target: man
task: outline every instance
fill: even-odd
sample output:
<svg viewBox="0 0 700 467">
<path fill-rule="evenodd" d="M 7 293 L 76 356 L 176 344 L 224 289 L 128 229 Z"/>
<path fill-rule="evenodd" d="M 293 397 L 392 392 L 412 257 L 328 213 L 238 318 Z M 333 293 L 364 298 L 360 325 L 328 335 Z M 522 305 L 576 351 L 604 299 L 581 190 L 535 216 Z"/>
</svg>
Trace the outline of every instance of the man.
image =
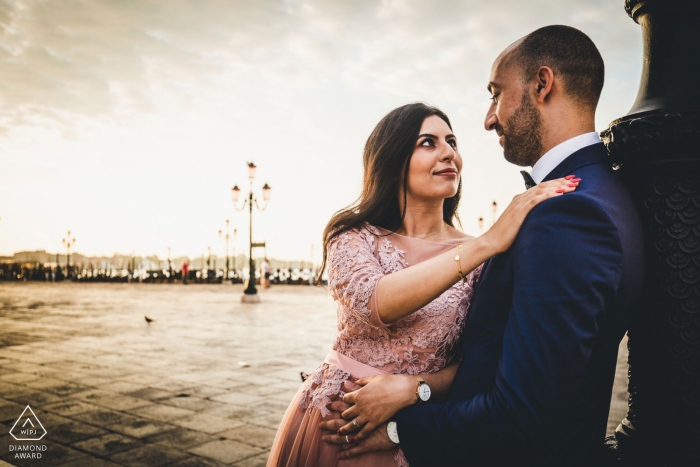
<svg viewBox="0 0 700 467">
<path fill-rule="evenodd" d="M 544 202 L 532 210 L 510 250 L 485 262 L 461 340 L 463 359 L 452 382 L 442 374 L 423 375 L 437 394 L 449 387 L 446 403 L 429 403 L 403 409 L 356 444 L 349 445 L 340 457 L 351 457 L 363 452 L 400 446 L 411 466 L 489 465 L 586 466 L 597 465 L 605 433 L 619 344 L 631 319 L 642 286 L 643 270 L 642 230 L 633 202 L 607 158 L 605 149 L 594 129 L 594 115 L 604 81 L 604 62 L 593 42 L 582 32 L 567 26 L 547 26 L 531 33 L 507 48 L 494 62 L 488 87 L 493 99 L 484 126 L 497 133 L 507 161 L 532 168 L 531 174 L 523 173 L 528 186 L 573 174 L 583 179 L 576 192 Z M 407 393 L 371 390 L 371 384 L 344 398 L 360 407 L 359 393 L 374 394 L 387 407 Z M 354 418 L 361 409 L 345 411 L 344 416 Z M 397 380 L 406 376 L 386 376 Z"/>
</svg>

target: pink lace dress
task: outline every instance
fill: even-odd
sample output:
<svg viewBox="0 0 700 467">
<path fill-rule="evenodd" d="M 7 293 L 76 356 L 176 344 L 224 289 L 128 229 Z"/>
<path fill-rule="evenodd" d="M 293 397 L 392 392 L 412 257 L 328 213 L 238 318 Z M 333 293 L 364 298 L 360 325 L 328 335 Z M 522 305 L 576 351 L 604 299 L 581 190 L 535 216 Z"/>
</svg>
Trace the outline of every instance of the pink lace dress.
<svg viewBox="0 0 700 467">
<path fill-rule="evenodd" d="M 329 411 L 326 405 L 344 395 L 343 383 L 352 377 L 358 378 L 374 374 L 430 374 L 445 368 L 456 358 L 456 345 L 462 330 L 480 267 L 470 274 L 466 282 L 458 281 L 439 297 L 418 311 L 390 325 L 382 323 L 377 311 L 375 291 L 378 282 L 383 276 L 424 261 L 452 249 L 465 240 L 458 240 L 448 243 L 437 243 L 400 235 L 371 226 L 346 232 L 333 239 L 328 250 L 329 291 L 338 305 L 338 328 L 332 349 L 326 359 L 301 386 L 284 416 L 272 447 L 267 466 L 302 467 L 384 467 L 409 466 L 401 450 L 368 453 L 353 459 L 337 461 L 340 446 L 327 444 L 320 439 L 324 432 L 318 427 L 321 421 L 339 417 L 338 413 Z"/>
</svg>

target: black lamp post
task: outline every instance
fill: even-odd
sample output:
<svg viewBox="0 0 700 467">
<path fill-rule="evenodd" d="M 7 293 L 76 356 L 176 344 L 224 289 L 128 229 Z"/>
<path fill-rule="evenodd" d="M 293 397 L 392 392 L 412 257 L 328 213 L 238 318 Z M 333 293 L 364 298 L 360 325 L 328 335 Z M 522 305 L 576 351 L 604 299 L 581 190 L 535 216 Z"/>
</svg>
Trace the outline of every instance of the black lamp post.
<svg viewBox="0 0 700 467">
<path fill-rule="evenodd" d="M 256 172 L 256 165 L 252 162 L 248 162 L 248 175 L 250 183 L 250 191 L 241 208 L 237 208 L 236 204 L 240 197 L 240 189 L 236 184 L 232 189 L 232 199 L 234 203 L 234 208 L 238 211 L 245 209 L 246 203 L 249 205 L 250 221 L 249 232 L 250 232 L 249 255 L 249 277 L 247 286 L 242 297 L 243 302 L 253 303 L 260 301 L 255 284 L 255 263 L 253 257 L 253 248 L 266 246 L 265 242 L 259 243 L 254 243 L 252 231 L 253 221 L 253 203 L 261 211 L 265 210 L 271 195 L 271 188 L 266 182 L 262 188 L 263 199 L 264 203 L 262 207 L 258 204 L 257 199 L 253 193 L 253 182 Z"/>
<path fill-rule="evenodd" d="M 629 366 L 629 390 L 628 413 L 613 437 L 606 441 L 610 454 L 624 465 L 645 466 L 673 466 L 700 465 L 700 145 L 700 87 L 697 80 L 700 75 L 700 28 L 696 25 L 700 12 L 700 3 L 696 0 L 625 0 L 625 10 L 642 28 L 644 48 L 644 65 L 637 99 L 628 115 L 614 121 L 601 135 L 613 163 L 628 180 L 643 223 L 645 238 L 646 275 L 643 299 L 628 332 Z"/>
<path fill-rule="evenodd" d="M 66 247 L 67 251 L 66 279 L 70 281 L 70 251 L 71 247 L 75 245 L 76 240 L 73 237 L 71 240 L 71 233 L 69 230 L 67 233 L 67 237 L 62 240 L 63 245 Z"/>
</svg>

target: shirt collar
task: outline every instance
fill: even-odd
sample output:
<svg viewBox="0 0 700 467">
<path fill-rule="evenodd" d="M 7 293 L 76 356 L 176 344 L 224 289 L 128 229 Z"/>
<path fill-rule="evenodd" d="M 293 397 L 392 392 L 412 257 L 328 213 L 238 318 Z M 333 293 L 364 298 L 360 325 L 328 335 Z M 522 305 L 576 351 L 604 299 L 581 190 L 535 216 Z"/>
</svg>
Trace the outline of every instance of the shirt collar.
<svg viewBox="0 0 700 467">
<path fill-rule="evenodd" d="M 547 175 L 572 154 L 583 148 L 602 142 L 597 132 L 589 132 L 572 138 L 563 142 L 551 149 L 538 160 L 532 168 L 531 175 L 532 179 L 538 184 L 542 182 Z"/>
</svg>

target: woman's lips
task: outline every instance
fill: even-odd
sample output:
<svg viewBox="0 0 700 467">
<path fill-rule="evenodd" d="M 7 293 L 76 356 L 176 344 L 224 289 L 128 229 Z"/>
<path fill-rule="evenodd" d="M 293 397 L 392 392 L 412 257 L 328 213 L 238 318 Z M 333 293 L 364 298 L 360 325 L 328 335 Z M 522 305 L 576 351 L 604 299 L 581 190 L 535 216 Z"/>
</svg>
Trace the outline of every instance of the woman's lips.
<svg viewBox="0 0 700 467">
<path fill-rule="evenodd" d="M 456 177 L 457 175 L 456 171 L 448 170 L 446 171 L 444 171 L 436 172 L 434 175 L 446 177 Z"/>
</svg>

